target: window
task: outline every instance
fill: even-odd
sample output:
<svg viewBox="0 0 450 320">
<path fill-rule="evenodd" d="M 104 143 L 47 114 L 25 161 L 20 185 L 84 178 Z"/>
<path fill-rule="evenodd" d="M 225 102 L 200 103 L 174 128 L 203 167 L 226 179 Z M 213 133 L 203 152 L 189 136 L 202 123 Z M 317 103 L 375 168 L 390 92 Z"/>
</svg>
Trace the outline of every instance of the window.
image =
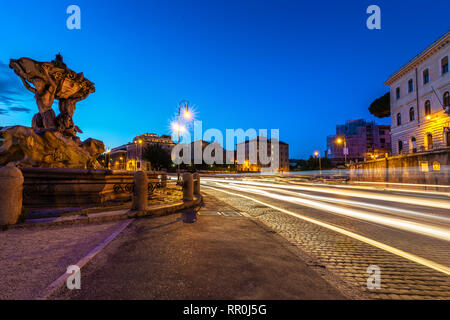
<svg viewBox="0 0 450 320">
<path fill-rule="evenodd" d="M 428 83 L 429 81 L 429 70 L 427 69 L 426 68 L 423 72 L 423 83 L 424 85 Z"/>
<path fill-rule="evenodd" d="M 415 116 L 414 109 L 412 106 L 409 111 L 409 117 L 410 121 L 414 121 L 415 120 Z"/>
<path fill-rule="evenodd" d="M 380 138 L 380 143 L 383 144 L 385 143 L 385 138 Z"/>
<path fill-rule="evenodd" d="M 448 72 L 449 68 L 448 63 L 448 56 L 444 57 L 441 61 L 441 73 L 442 75 Z"/>
<path fill-rule="evenodd" d="M 398 142 L 398 153 L 402 153 L 403 147 L 403 143 L 400 139 Z"/>
<path fill-rule="evenodd" d="M 430 100 L 426 100 L 425 103 L 424 107 L 425 111 L 425 115 L 430 115 L 431 113 L 431 105 Z"/>
<path fill-rule="evenodd" d="M 399 112 L 397 115 L 397 126 L 400 126 L 401 124 L 401 115 Z"/>
<path fill-rule="evenodd" d="M 411 78 L 408 82 L 408 92 L 412 92 L 414 89 L 413 85 L 413 81 Z"/>
<path fill-rule="evenodd" d="M 427 150 L 432 150 L 433 148 L 433 140 L 431 132 L 430 134 L 429 132 L 426 136 L 426 144 Z"/>
<path fill-rule="evenodd" d="M 400 87 L 397 87 L 396 90 L 396 99 L 400 99 Z"/>
<path fill-rule="evenodd" d="M 417 138 L 413 137 L 411 139 L 411 150 L 413 153 L 417 152 L 417 148 L 416 139 Z"/>
<path fill-rule="evenodd" d="M 443 96 L 443 100 L 444 108 L 449 107 L 450 107 L 450 95 L 448 91 L 446 92 L 445 92 Z"/>
</svg>

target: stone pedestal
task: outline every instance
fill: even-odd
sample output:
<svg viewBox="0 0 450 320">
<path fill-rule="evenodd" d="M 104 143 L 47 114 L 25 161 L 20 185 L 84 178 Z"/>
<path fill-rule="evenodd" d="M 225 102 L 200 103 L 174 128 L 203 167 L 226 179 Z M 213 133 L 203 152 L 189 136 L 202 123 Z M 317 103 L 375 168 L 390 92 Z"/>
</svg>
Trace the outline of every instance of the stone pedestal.
<svg viewBox="0 0 450 320">
<path fill-rule="evenodd" d="M 184 173 L 182 177 L 183 177 L 183 201 L 192 201 L 194 198 L 194 188 L 193 177 L 191 173 Z"/>
<path fill-rule="evenodd" d="M 22 208 L 22 197 L 23 185 L 24 179 L 21 171 L 14 167 L 0 167 L 0 225 L 7 225 L 16 223 L 20 215 Z"/>
<path fill-rule="evenodd" d="M 194 173 L 193 175 L 194 183 L 194 194 L 200 195 L 200 177 L 198 173 Z"/>
<path fill-rule="evenodd" d="M 134 181 L 134 189 L 133 194 L 132 209 L 140 211 L 146 209 L 148 205 L 148 181 L 147 174 L 142 171 L 137 171 L 134 176 L 133 183 Z"/>
</svg>

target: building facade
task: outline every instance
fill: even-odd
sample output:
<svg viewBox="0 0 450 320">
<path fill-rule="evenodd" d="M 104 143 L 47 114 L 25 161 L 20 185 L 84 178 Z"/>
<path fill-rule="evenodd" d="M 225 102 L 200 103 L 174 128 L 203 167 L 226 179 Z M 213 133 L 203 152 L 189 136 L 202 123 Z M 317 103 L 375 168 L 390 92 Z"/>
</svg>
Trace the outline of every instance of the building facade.
<svg viewBox="0 0 450 320">
<path fill-rule="evenodd" d="M 151 170 L 151 164 L 143 158 L 143 152 L 148 146 L 155 145 L 160 145 L 164 150 L 170 154 L 175 144 L 169 135 L 163 135 L 159 136 L 153 133 L 145 133 L 134 138 L 132 142 L 112 149 L 109 155 L 109 166 L 111 169 L 124 170 Z"/>
<path fill-rule="evenodd" d="M 450 52 L 450 31 L 449 31 L 392 75 L 385 83 L 390 87 L 390 103 L 391 125 L 392 151 L 394 155 L 431 151 L 450 148 L 450 100 L 449 96 L 450 88 L 449 58 Z"/>
<path fill-rule="evenodd" d="M 374 122 L 368 122 L 363 119 L 348 120 L 345 124 L 336 126 L 336 135 L 327 136 L 327 157 L 331 159 L 335 164 L 344 162 L 345 158 L 345 153 L 347 153 L 347 160 L 358 161 L 383 157 L 390 153 L 391 149 L 390 125 L 378 125 Z"/>
<path fill-rule="evenodd" d="M 261 139 L 265 139 L 267 142 L 267 156 L 273 158 L 272 152 L 273 148 L 272 147 L 271 140 L 264 137 L 257 137 L 256 139 L 250 140 L 237 144 L 236 153 L 239 153 L 240 148 L 244 148 L 245 152 L 245 160 L 243 164 L 236 163 L 236 167 L 238 171 L 247 172 L 260 172 L 266 169 L 271 168 L 271 164 L 263 164 L 260 158 L 259 152 L 260 148 L 260 143 Z M 279 163 L 279 167 L 273 171 L 280 172 L 289 172 L 289 145 L 279 140 L 279 150 L 278 155 Z M 256 146 L 256 150 L 257 158 L 255 162 L 250 159 L 250 152 L 251 142 L 254 142 Z M 235 158 L 236 161 L 240 159 Z"/>
</svg>

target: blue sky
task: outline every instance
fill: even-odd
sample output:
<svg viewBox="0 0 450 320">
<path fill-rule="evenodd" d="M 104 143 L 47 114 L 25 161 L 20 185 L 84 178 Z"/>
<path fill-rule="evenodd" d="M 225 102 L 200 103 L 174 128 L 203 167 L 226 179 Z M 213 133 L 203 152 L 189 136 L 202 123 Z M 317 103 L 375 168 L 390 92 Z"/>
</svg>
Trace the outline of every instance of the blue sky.
<svg viewBox="0 0 450 320">
<path fill-rule="evenodd" d="M 82 73 L 96 84 L 96 93 L 79 103 L 73 120 L 83 130 L 82 139 L 90 137 L 102 139 L 109 148 L 130 141 L 134 136 L 144 132 L 169 133 L 169 123 L 180 100 L 186 99 L 196 106 L 198 119 L 203 121 L 203 129 L 252 128 L 280 128 L 280 139 L 290 144 L 291 158 L 307 157 L 316 149 L 325 150 L 326 136 L 335 132 L 335 125 L 356 118 L 374 119 L 367 110 L 370 103 L 389 89 L 382 83 L 395 71 L 449 29 L 448 13 L 450 9 L 447 1 L 430 1 L 427 6 L 421 1 L 254 1 L 245 0 L 175 1 L 10 1 L 2 3 L 0 14 L 0 97 L 0 109 L 17 108 L 32 109 L 29 113 L 16 109 L 0 115 L 0 125 L 30 125 L 32 116 L 37 110 L 31 94 L 25 91 L 17 77 L 6 66 L 10 58 L 29 57 L 41 61 L 50 61 L 60 51 L 69 68 Z M 66 8 L 72 4 L 79 5 L 82 15 L 81 30 L 67 30 L 66 25 Z M 381 30 L 367 30 L 366 25 L 366 7 L 376 3 L 381 9 Z"/>
</svg>

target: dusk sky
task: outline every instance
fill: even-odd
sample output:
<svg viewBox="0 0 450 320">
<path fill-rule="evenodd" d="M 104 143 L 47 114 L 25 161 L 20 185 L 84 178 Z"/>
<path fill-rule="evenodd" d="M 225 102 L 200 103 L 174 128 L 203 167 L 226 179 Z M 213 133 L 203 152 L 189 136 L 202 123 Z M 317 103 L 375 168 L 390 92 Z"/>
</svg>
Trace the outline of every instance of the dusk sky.
<svg viewBox="0 0 450 320">
<path fill-rule="evenodd" d="M 82 139 L 90 137 L 103 140 L 108 148 L 132 141 L 133 136 L 147 132 L 169 135 L 169 120 L 173 118 L 179 101 L 186 99 L 196 106 L 198 120 L 203 120 L 203 130 L 210 128 L 224 129 L 251 128 L 280 129 L 280 139 L 290 144 L 290 158 L 306 158 L 317 149 L 326 150 L 326 136 L 335 132 L 335 126 L 350 119 L 364 118 L 374 120 L 367 110 L 371 102 L 388 91 L 383 81 L 449 29 L 448 1 L 432 1 L 424 5 L 423 1 L 225 1 L 212 0 L 206 1 L 54 1 L 2 1 L 0 16 L 0 126 L 17 125 L 31 126 L 31 118 L 37 110 L 32 94 L 25 90 L 18 77 L 7 67 L 10 58 L 29 57 L 39 61 L 51 61 L 59 51 L 68 67 L 77 72 L 81 72 L 96 85 L 96 92 L 77 105 L 74 121 L 83 130 Z M 81 30 L 67 30 L 66 25 L 66 7 L 76 3 L 81 9 Z M 366 25 L 366 7 L 376 3 L 381 9 L 381 30 L 367 30 Z M 380 119 L 379 123 L 387 123 L 388 119 Z M 53 109 L 58 113 L 57 102 Z"/>
</svg>

